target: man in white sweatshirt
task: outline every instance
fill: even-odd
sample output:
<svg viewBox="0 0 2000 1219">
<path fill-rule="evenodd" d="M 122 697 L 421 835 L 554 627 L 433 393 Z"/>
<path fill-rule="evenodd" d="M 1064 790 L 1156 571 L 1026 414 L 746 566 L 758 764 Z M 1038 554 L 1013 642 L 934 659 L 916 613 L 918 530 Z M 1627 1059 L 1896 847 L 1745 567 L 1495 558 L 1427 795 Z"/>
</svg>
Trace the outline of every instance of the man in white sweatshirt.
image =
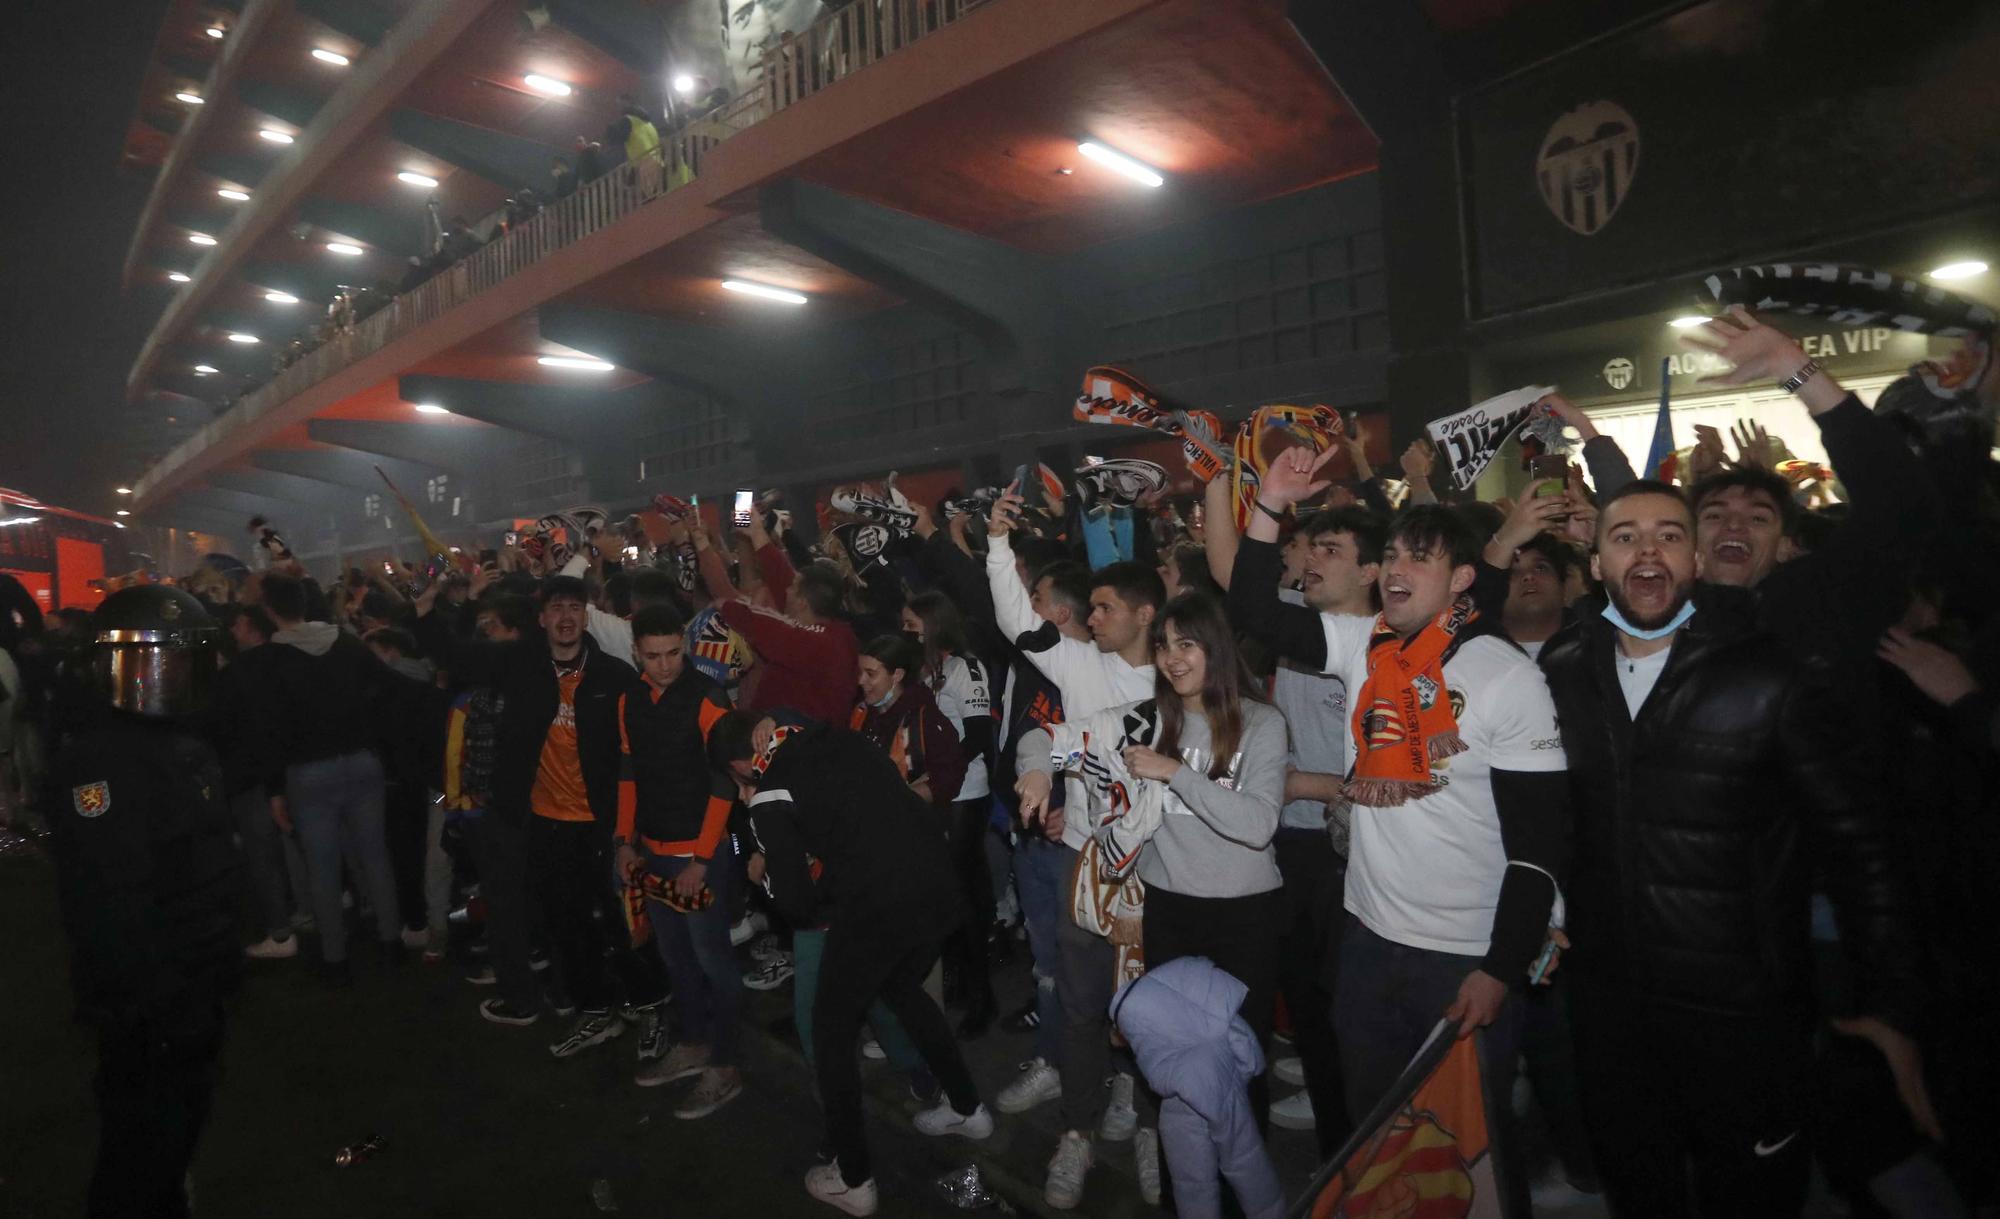
<svg viewBox="0 0 2000 1219">
<path fill-rule="evenodd" d="M 1058 926 L 1057 987 L 1065 1020 L 1063 1060 L 1056 1071 L 1037 1059 L 1001 1098 L 1001 1109 L 1014 1112 L 1060 1095 L 1065 1131 L 1050 1165 L 1044 1200 L 1055 1210 L 1077 1207 L 1093 1156 L 1091 1134 L 1105 1116 L 1104 1138 L 1140 1137 L 1136 1147 L 1142 1190 L 1150 1203 L 1159 1201 L 1158 1136 L 1149 1122 L 1143 1132 L 1131 1099 L 1135 1087 L 1128 1072 L 1118 1079 L 1112 1113 L 1106 1114 L 1103 1082 L 1110 1069 L 1108 1004 L 1115 987 L 1115 951 L 1109 942 L 1064 918 Z M 1090 643 L 1045 631 L 1049 647 L 1023 653 L 1060 690 L 1065 718 L 1075 719 L 1153 695 L 1155 678 L 1150 641 L 1151 624 L 1166 597 L 1157 573 L 1141 563 L 1116 563 L 1093 573 L 1089 617 Z M 1004 495 L 990 514 L 987 572 L 1000 632 L 1017 639 L 1042 625 L 1015 565 L 1009 534 L 1018 524 L 1022 498 Z M 1090 837 L 1087 821 L 1066 824 L 1062 810 L 1047 810 L 1048 776 L 1024 772 L 1020 788 L 1024 820 L 1038 821 L 1048 839 L 1059 840 L 1070 860 Z M 1089 803 L 1077 779 L 1066 780 L 1065 810 L 1084 810 Z"/>
</svg>

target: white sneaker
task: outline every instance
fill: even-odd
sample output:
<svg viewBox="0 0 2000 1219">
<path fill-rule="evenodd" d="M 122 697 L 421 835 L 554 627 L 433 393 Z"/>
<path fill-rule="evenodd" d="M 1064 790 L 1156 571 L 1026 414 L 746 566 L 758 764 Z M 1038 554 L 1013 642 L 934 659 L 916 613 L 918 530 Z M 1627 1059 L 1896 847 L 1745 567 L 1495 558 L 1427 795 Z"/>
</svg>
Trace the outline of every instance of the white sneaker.
<svg viewBox="0 0 2000 1219">
<path fill-rule="evenodd" d="M 1157 1128 L 1142 1128 L 1136 1132 L 1134 1140 L 1135 1165 L 1141 1197 L 1148 1206 L 1159 1206 L 1162 1199 L 1162 1176 L 1161 1171 L 1159 1134 Z"/>
<path fill-rule="evenodd" d="M 869 1216 L 874 1214 L 879 1204 L 877 1187 L 872 1178 L 858 1186 L 847 1186 L 836 1163 L 812 1167 L 805 1175 L 805 1187 L 810 1196 L 854 1216 Z"/>
<path fill-rule="evenodd" d="M 406 927 L 401 930 L 400 935 L 401 943 L 408 949 L 423 949 L 427 947 L 429 942 L 429 936 L 427 931 L 422 929 L 413 930 Z"/>
<path fill-rule="evenodd" d="M 1080 1204 L 1086 1175 L 1093 1163 L 1093 1149 L 1088 1137 L 1078 1131 L 1068 1131 L 1062 1136 L 1055 1154 L 1049 1163 L 1044 1192 L 1044 1203 L 1055 1210 L 1072 1210 Z"/>
<path fill-rule="evenodd" d="M 960 1114 L 947 1098 L 937 1105 L 914 1116 L 913 1123 L 919 1132 L 932 1136 L 957 1135 L 974 1140 L 984 1140 L 994 1132 L 994 1119 L 985 1104 L 980 1104 L 971 1115 Z"/>
<path fill-rule="evenodd" d="M 299 949 L 298 937 L 294 935 L 281 940 L 268 936 L 262 940 L 245 948 L 243 953 L 247 958 L 259 960 L 269 960 L 288 959 L 297 956 Z"/>
<path fill-rule="evenodd" d="M 730 935 L 732 946 L 739 947 L 753 939 L 760 933 L 769 929 L 769 919 L 758 911 L 748 911 L 744 917 L 731 926 Z"/>
<path fill-rule="evenodd" d="M 1310 1096 L 1307 1092 L 1301 1091 L 1271 1105 L 1268 1113 L 1271 1124 L 1290 1130 L 1311 1130 L 1315 1128 L 1316 1120 Z"/>
<path fill-rule="evenodd" d="M 876 1038 L 871 1037 L 864 1040 L 861 1046 L 862 1056 L 866 1059 L 876 1061 L 886 1060 L 886 1053 Z"/>
<path fill-rule="evenodd" d="M 1135 1082 L 1132 1075 L 1121 1072 L 1113 1075 L 1109 1081 L 1111 1096 L 1100 1122 L 1098 1136 L 1101 1141 L 1122 1142 L 1131 1139 L 1138 1128 L 1138 1117 L 1133 1099 Z"/>
<path fill-rule="evenodd" d="M 1001 1113 L 1014 1114 L 1025 1112 L 1037 1106 L 1061 1098 L 1061 1085 L 1059 1072 L 1042 1058 L 1038 1057 L 1021 1064 L 1019 1077 L 999 1093 L 995 1105 Z"/>
<path fill-rule="evenodd" d="M 1291 1086 L 1304 1086 L 1306 1080 L 1301 1057 L 1293 1056 L 1276 1059 L 1271 1066 L 1271 1074 L 1278 1080 Z"/>
</svg>

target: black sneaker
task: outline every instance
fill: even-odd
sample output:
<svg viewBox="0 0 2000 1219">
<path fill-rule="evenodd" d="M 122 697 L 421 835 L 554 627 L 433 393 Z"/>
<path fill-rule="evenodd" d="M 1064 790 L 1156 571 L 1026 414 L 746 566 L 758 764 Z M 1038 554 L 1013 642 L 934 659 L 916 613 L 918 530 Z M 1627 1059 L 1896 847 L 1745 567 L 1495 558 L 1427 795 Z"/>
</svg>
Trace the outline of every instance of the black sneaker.
<svg viewBox="0 0 2000 1219">
<path fill-rule="evenodd" d="M 494 1023 L 515 1026 L 525 1026 L 535 1024 L 539 1018 L 539 1011 L 510 1005 L 504 998 L 494 997 L 481 1002 L 479 1009 L 482 1018 Z"/>
<path fill-rule="evenodd" d="M 639 1039 L 637 1055 L 638 1060 L 643 1063 L 657 1060 L 665 1054 L 667 1046 L 667 1030 L 664 1015 L 664 1000 L 636 1010 Z"/>
<path fill-rule="evenodd" d="M 1001 1021 L 1001 1027 L 1007 1032 L 1016 1034 L 1031 1032 L 1039 1027 L 1040 1022 L 1037 1002 L 1031 999 L 1029 1003 L 1021 1009 L 1006 1016 Z"/>
<path fill-rule="evenodd" d="M 607 1010 L 585 1010 L 580 1015 L 566 1037 L 549 1047 L 552 1055 L 558 1058 L 565 1058 L 621 1035 L 623 1026 L 613 1011 Z"/>
</svg>

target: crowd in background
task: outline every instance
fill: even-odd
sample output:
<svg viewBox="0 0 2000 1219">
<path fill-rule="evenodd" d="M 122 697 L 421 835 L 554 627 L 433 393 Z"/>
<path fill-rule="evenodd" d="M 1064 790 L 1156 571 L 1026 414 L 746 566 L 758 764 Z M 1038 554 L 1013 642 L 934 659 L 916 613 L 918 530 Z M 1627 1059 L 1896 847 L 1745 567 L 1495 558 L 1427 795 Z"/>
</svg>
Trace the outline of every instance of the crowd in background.
<svg viewBox="0 0 2000 1219">
<path fill-rule="evenodd" d="M 812 540 L 770 499 L 725 537 L 671 495 L 623 524 L 571 516 L 461 568 L 440 563 L 313 580 L 295 560 L 183 579 L 228 625 L 230 655 L 204 725 L 222 760 L 258 905 L 252 959 L 309 958 L 328 985 L 352 985 L 351 936 L 388 958 L 471 956 L 479 1016 L 515 1027 L 558 1018 L 549 1052 L 567 1058 L 628 1037 L 639 1087 L 687 1083 L 676 1114 L 697 1120 L 740 1096 L 745 989 L 793 988 L 797 1029 L 828 1123 L 810 1193 L 853 1215 L 877 1206 L 858 1091 L 861 1044 L 908 1076 L 926 1134 L 985 1139 L 1005 1115 L 1058 1106 L 1044 1201 L 1074 1209 L 1096 1162 L 1129 1141 L 1143 1197 L 1189 1214 L 1280 1215 L 1286 1200 L 1263 1144 L 1269 1124 L 1309 1130 L 1332 1155 L 1442 1019 L 1475 1032 L 1490 1087 L 1554 1154 L 1506 1176 L 1525 1214 L 1532 1182 L 1605 1195 L 1616 1215 L 1797 1214 L 1813 1163 L 1856 1214 L 1967 1214 L 1994 1203 L 1990 955 L 1982 898 L 1996 874 L 1996 484 L 1989 422 L 1911 409 L 1902 381 L 1871 411 L 1817 370 L 1793 388 L 1815 419 L 1830 470 L 1781 473 L 1781 441 L 1746 426 L 1732 455 L 1713 431 L 1700 437 L 1680 485 L 1651 477 L 1559 395 L 1536 405 L 1580 442 L 1579 465 L 1494 503 L 1431 485 L 1435 454 L 1419 440 L 1386 478 L 1352 429 L 1280 452 L 1238 503 L 1235 484 L 1029 469 L 1010 484 L 913 504 L 888 483 L 835 492 Z M 64 731 L 64 663 L 89 637 L 79 617 L 42 622 L 31 604 L 8 607 L 0 716 L 21 735 Z M 1739 385 L 1794 380 L 1809 362 L 1783 334 L 1739 313 L 1701 330 Z M 1014 1079 L 974 1079 L 958 1046 L 999 1026 L 1033 1046 Z M 992 956 L 1026 938 L 1034 992 L 996 994 Z M 642 113 L 618 133 L 628 160 L 660 142 Z M 606 168 L 584 142 L 553 193 Z"/>
</svg>

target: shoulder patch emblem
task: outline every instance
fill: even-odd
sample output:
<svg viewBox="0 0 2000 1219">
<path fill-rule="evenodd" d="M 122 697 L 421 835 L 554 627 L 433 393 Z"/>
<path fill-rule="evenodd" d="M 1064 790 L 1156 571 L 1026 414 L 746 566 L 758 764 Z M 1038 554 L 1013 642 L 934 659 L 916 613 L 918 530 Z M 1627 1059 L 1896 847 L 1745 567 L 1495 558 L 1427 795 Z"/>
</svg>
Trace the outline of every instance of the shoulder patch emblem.
<svg viewBox="0 0 2000 1219">
<path fill-rule="evenodd" d="M 73 788 L 72 794 L 74 810 L 80 815 L 86 818 L 95 818 L 109 810 L 110 798 L 107 781 L 99 781 Z"/>
</svg>

